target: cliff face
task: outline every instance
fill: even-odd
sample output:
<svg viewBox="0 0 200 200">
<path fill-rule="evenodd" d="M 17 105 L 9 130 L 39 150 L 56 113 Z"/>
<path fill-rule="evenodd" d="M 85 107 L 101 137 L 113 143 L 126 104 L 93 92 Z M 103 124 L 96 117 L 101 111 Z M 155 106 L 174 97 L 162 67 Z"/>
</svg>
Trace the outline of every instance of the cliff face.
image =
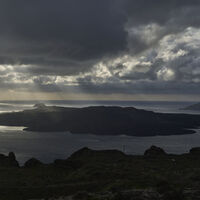
<svg viewBox="0 0 200 200">
<path fill-rule="evenodd" d="M 28 127 L 24 130 L 37 131 L 69 131 L 73 133 L 108 135 L 118 135 L 123 134 L 137 136 L 169 135 L 178 134 L 188 134 L 196 132 L 191 130 L 200 126 L 200 115 L 174 114 L 155 113 L 150 111 L 141 110 L 130 107 L 106 107 L 102 106 L 96 107 L 74 108 L 50 107 L 46 106 L 43 108 L 38 108 L 31 110 L 26 110 L 21 112 L 7 113 L 0 114 L 0 125 L 15 126 L 21 126 Z"/>
</svg>

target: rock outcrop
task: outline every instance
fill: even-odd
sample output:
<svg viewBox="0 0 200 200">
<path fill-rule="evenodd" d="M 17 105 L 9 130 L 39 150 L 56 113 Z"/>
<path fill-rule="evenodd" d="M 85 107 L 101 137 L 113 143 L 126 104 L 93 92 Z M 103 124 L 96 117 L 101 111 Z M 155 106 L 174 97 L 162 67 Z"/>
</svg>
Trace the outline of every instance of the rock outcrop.
<svg viewBox="0 0 200 200">
<path fill-rule="evenodd" d="M 18 161 L 17 161 L 14 153 L 12 152 L 11 152 L 7 155 L 9 156 L 6 156 L 2 154 L 0 154 L 0 167 L 19 167 L 19 165 Z"/>
<path fill-rule="evenodd" d="M 43 163 L 35 158 L 33 158 L 29 159 L 29 160 L 25 162 L 24 167 L 29 168 L 37 167 L 42 165 Z"/>
<path fill-rule="evenodd" d="M 175 155 L 171 154 L 167 155 L 163 149 L 159 147 L 153 146 L 145 151 L 145 156 L 139 155 L 128 155 L 116 150 L 94 150 L 87 148 L 83 148 L 73 154 L 69 158 L 61 160 L 57 160 L 53 163 L 49 164 L 43 164 L 38 160 L 34 158 L 27 161 L 23 167 L 15 168 L 16 162 L 15 154 L 11 152 L 6 156 L 0 153 L 0 186 L 2 189 L 0 192 L 0 199 L 28 199 L 83 200 L 95 199 L 98 200 L 184 200 L 196 200 L 200 199 L 200 159 L 195 155 L 199 155 L 200 148 L 194 148 L 190 150 L 191 154 Z"/>
<path fill-rule="evenodd" d="M 81 163 L 94 162 L 99 162 L 106 161 L 110 162 L 122 159 L 126 157 L 126 155 L 122 152 L 118 150 L 93 150 L 86 147 L 85 147 L 81 149 L 72 154 L 68 160 L 71 161 L 80 161 Z"/>
<path fill-rule="evenodd" d="M 152 146 L 144 152 L 144 155 L 147 156 L 160 156 L 167 155 L 165 151 L 161 148 L 156 146 Z"/>
</svg>

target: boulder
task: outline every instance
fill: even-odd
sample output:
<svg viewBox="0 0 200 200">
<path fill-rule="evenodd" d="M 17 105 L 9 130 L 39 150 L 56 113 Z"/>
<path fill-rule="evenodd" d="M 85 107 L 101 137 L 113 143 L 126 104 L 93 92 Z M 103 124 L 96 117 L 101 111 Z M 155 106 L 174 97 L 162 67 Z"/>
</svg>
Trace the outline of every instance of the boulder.
<svg viewBox="0 0 200 200">
<path fill-rule="evenodd" d="M 29 160 L 25 162 L 24 167 L 31 168 L 41 166 L 43 163 L 35 158 L 33 158 L 29 159 Z"/>
<path fill-rule="evenodd" d="M 19 167 L 19 165 L 18 161 L 17 161 L 14 153 L 12 152 L 11 152 L 7 155 L 9 156 L 6 156 L 2 154 L 0 154 L 0 166 L 3 167 Z"/>
<path fill-rule="evenodd" d="M 86 164 L 90 162 L 117 162 L 122 159 L 125 159 L 126 157 L 126 155 L 122 152 L 118 150 L 93 150 L 86 147 L 85 147 L 81 149 L 72 154 L 69 158 L 68 161 L 78 161 L 81 163 L 86 163 Z"/>
<path fill-rule="evenodd" d="M 156 146 L 152 146 L 144 152 L 144 155 L 147 156 L 160 156 L 167 155 L 165 151 L 161 148 Z"/>
<path fill-rule="evenodd" d="M 15 156 L 14 152 L 9 152 L 8 156 L 9 160 L 13 160 L 12 161 L 16 160 L 16 156 Z"/>
<path fill-rule="evenodd" d="M 10 166 L 15 167 L 19 167 L 19 164 L 17 160 L 16 161 L 16 157 L 14 153 L 15 152 L 9 152 L 8 157 L 8 161 Z"/>
</svg>

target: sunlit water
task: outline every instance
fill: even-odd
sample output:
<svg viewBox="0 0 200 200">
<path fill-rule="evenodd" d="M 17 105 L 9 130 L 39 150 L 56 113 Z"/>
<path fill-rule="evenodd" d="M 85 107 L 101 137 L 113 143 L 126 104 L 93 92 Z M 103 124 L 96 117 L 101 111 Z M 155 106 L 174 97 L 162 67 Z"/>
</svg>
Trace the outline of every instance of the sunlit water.
<svg viewBox="0 0 200 200">
<path fill-rule="evenodd" d="M 35 157 L 46 163 L 52 162 L 54 159 L 61 158 L 66 158 L 79 149 L 86 146 L 93 149 L 115 149 L 122 150 L 124 145 L 126 153 L 131 154 L 143 154 L 145 150 L 152 145 L 156 145 L 162 147 L 169 153 L 181 154 L 189 151 L 189 149 L 196 146 L 200 146 L 200 130 L 198 130 L 196 134 L 186 135 L 143 137 L 135 137 L 120 135 L 122 136 L 102 136 L 74 134 L 67 132 L 54 132 L 48 133 L 22 131 L 23 127 L 10 127 L 0 126 L 0 153 L 6 154 L 10 151 L 14 151 L 16 153 L 17 159 L 22 165 L 28 158 Z M 110 105 L 133 106 L 138 108 L 142 108 L 159 112 L 186 112 L 178 109 L 191 104 L 187 102 L 173 102 L 166 103 L 150 102 L 144 103 L 146 102 L 103 102 L 99 103 L 95 102 L 66 102 L 50 102 L 49 105 L 56 105 L 80 107 L 91 105 Z M 34 103 L 35 102 L 3 102 L 0 106 L 0 111 L 6 112 L 9 111 L 14 111 L 26 109 L 31 109 Z M 200 114 L 200 113 L 196 112 L 196 114 Z"/>
</svg>

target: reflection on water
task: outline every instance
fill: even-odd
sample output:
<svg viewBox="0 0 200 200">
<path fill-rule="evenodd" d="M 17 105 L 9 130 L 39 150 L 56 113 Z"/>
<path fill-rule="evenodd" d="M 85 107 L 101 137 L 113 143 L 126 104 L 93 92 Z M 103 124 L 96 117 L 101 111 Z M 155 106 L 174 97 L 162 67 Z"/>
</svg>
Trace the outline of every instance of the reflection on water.
<svg viewBox="0 0 200 200">
<path fill-rule="evenodd" d="M 27 127 L 22 127 L 18 126 L 20 127 L 16 126 L 1 126 L 0 124 L 0 132 L 4 132 L 13 131 L 21 131 L 25 128 Z"/>
<path fill-rule="evenodd" d="M 14 151 L 16 154 L 18 160 L 22 163 L 28 159 L 32 157 L 36 157 L 46 163 L 51 162 L 55 159 L 60 158 L 66 158 L 74 152 L 79 149 L 86 146 L 93 149 L 115 149 L 122 150 L 124 144 L 126 153 L 131 154 L 143 154 L 144 151 L 152 145 L 156 145 L 161 147 L 165 149 L 168 153 L 172 153 L 179 154 L 187 152 L 190 148 L 196 146 L 200 146 L 200 130 L 195 134 L 190 135 L 168 136 L 143 137 L 119 136 L 101 136 L 91 135 L 73 134 L 66 132 L 48 132 L 44 133 L 34 132 L 28 132 L 17 130 L 10 130 L 4 131 L 0 131 L 0 153 L 4 153 L 6 154 L 10 151 Z"/>
</svg>

